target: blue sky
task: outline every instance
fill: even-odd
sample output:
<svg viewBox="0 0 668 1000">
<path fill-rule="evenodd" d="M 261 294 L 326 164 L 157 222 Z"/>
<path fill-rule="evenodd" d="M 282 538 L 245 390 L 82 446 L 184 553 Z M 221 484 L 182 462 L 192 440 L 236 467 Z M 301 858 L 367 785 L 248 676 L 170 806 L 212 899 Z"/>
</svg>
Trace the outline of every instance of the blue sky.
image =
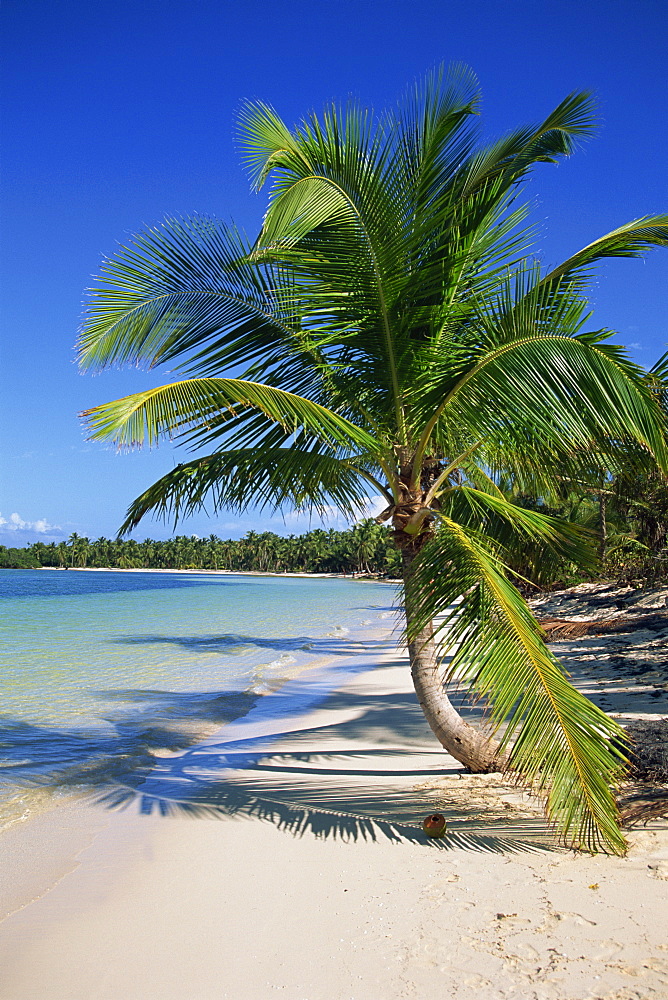
<svg viewBox="0 0 668 1000">
<path fill-rule="evenodd" d="M 439 61 L 468 62 L 482 81 L 484 125 L 490 138 L 522 123 L 540 119 L 571 90 L 590 89 L 598 96 L 601 126 L 597 136 L 569 161 L 535 171 L 528 191 L 543 230 L 542 257 L 550 265 L 632 217 L 668 210 L 668 89 L 665 72 L 668 43 L 668 8 L 663 0 L 410 0 L 290 0 L 229 2 L 224 0 L 2 0 L 4 154 L 2 197 L 2 355 L 0 543 L 16 545 L 80 535 L 113 536 L 131 499 L 182 458 L 167 445 L 155 451 L 120 455 L 86 441 L 77 413 L 88 407 L 159 382 L 161 374 L 130 370 L 85 377 L 77 372 L 73 350 L 83 294 L 103 257 L 134 232 L 169 215 L 197 212 L 233 219 L 254 234 L 261 218 L 264 197 L 250 194 L 235 136 L 235 117 L 244 98 L 265 99 L 291 122 L 330 99 L 352 95 L 377 108 L 394 101 L 407 84 Z M 614 261 L 600 268 L 592 291 L 593 325 L 613 327 L 640 363 L 650 366 L 668 347 L 668 252 L 656 251 L 644 261 Z M 221 515 L 192 517 L 178 531 L 236 538 L 252 527 L 285 533 L 307 529 L 308 519 Z M 170 537 L 172 527 L 148 520 L 133 537 Z"/>
</svg>

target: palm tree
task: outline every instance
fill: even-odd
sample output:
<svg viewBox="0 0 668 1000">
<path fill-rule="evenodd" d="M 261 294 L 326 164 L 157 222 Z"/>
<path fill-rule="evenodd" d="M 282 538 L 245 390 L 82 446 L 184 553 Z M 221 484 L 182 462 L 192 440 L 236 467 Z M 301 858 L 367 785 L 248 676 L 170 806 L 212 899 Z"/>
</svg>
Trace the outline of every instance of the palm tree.
<svg viewBox="0 0 668 1000">
<path fill-rule="evenodd" d="M 86 537 L 81 537 L 75 532 L 67 539 L 70 546 L 71 558 L 70 566 L 74 567 L 76 561 L 78 566 L 82 567 L 86 566 L 90 551 L 90 540 Z"/>
<path fill-rule="evenodd" d="M 272 182 L 263 229 L 252 245 L 235 229 L 203 217 L 165 221 L 105 262 L 101 286 L 93 291 L 78 350 L 85 370 L 126 363 L 154 365 L 177 362 L 183 379 L 94 408 L 85 414 L 93 437 L 123 446 L 151 445 L 164 435 L 190 445 L 199 454 L 168 473 L 133 502 L 121 531 L 127 531 L 149 512 L 180 517 L 204 507 L 332 510 L 355 517 L 370 492 L 383 497 L 403 563 L 408 646 L 416 692 L 431 727 L 443 746 L 475 772 L 507 766 L 545 793 L 547 813 L 567 843 L 624 850 L 611 788 L 623 768 L 619 727 L 571 687 L 504 568 L 509 535 L 541 542 L 571 559 L 587 559 L 588 546 L 578 530 L 508 501 L 496 483 L 509 471 L 524 492 L 550 497 L 557 473 L 582 474 L 581 452 L 594 446 L 598 461 L 616 469 L 626 442 L 668 466 L 663 417 L 642 373 L 602 331 L 588 331 L 584 292 L 592 264 L 607 256 L 635 256 L 668 240 L 668 216 L 642 218 L 600 238 L 547 272 L 530 257 L 534 234 L 517 199 L 522 181 L 535 164 L 568 155 L 592 129 L 593 105 L 586 94 L 571 94 L 539 125 L 522 127 L 489 146 L 478 148 L 478 88 L 472 73 L 458 66 L 448 74 L 438 69 L 380 118 L 355 105 L 332 106 L 291 129 L 265 104 L 249 104 L 241 115 L 246 157 L 254 188 Z M 453 678 L 489 704 L 488 729 L 477 730 L 457 715 L 443 685 Z"/>
</svg>

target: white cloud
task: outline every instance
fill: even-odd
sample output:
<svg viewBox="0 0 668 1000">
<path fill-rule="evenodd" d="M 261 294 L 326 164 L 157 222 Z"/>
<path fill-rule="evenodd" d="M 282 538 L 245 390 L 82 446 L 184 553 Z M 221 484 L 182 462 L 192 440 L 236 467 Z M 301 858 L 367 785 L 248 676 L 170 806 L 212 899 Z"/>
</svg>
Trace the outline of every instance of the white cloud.
<svg viewBox="0 0 668 1000">
<path fill-rule="evenodd" d="M 387 502 L 381 497 L 376 496 L 363 499 L 360 503 L 356 505 L 357 511 L 356 517 L 358 520 L 375 517 L 387 506 Z M 349 519 L 339 511 L 334 505 L 325 507 L 323 511 L 322 520 L 326 521 L 330 520 L 340 522 L 350 523 Z M 303 512 L 295 512 L 287 512 L 284 519 L 286 522 L 309 519 L 313 520 L 320 519 Z M 279 520 L 275 518 L 271 520 Z"/>
<path fill-rule="evenodd" d="M 378 516 L 388 505 L 387 500 L 381 496 L 374 496 L 367 499 L 364 504 L 363 516 L 367 518 L 372 518 Z"/>
<path fill-rule="evenodd" d="M 44 518 L 40 518 L 34 521 L 25 521 L 18 513 L 14 512 L 6 518 L 0 513 L 0 530 L 7 532 L 33 532 L 39 534 L 50 534 L 63 530 L 59 527 L 51 524 Z"/>
</svg>

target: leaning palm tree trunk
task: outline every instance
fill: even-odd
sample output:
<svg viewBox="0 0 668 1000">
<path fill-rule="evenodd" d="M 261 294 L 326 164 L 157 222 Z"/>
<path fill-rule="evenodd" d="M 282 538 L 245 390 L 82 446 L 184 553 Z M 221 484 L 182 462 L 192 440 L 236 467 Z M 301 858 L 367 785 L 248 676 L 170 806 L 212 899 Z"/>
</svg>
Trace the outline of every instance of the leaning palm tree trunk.
<svg viewBox="0 0 668 1000">
<path fill-rule="evenodd" d="M 433 626 L 427 625 L 412 635 L 410 626 L 413 620 L 413 603 L 411 591 L 411 570 L 416 554 L 408 549 L 403 549 L 402 555 L 405 601 L 405 611 L 410 638 L 407 643 L 411 668 L 411 674 L 417 698 L 427 721 L 435 736 L 448 753 L 474 773 L 485 773 L 501 769 L 504 765 L 504 757 L 497 742 L 483 731 L 476 729 L 464 720 L 452 704 L 446 692 L 440 672 L 436 645 L 433 636 Z"/>
</svg>

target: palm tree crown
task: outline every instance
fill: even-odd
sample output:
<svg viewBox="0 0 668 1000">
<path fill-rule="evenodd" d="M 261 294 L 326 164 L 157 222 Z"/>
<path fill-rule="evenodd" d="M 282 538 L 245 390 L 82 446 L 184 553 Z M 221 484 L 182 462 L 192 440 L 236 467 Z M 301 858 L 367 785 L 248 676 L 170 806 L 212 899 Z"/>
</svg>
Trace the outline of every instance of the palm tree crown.
<svg viewBox="0 0 668 1000">
<path fill-rule="evenodd" d="M 94 437 L 134 447 L 168 435 L 198 451 L 132 503 L 123 531 L 150 511 L 184 516 L 203 506 L 338 509 L 352 517 L 369 491 L 382 495 L 404 560 L 409 646 L 418 696 L 437 737 L 463 761 L 480 770 L 503 763 L 521 773 L 546 793 L 549 816 L 569 843 L 623 850 L 610 788 L 620 773 L 619 728 L 569 685 L 505 570 L 504 554 L 519 535 L 578 558 L 587 558 L 587 542 L 578 530 L 511 504 L 497 486 L 509 472 L 524 492 L 549 497 L 559 476 L 585 477 L 593 452 L 599 467 L 651 460 L 668 467 L 664 421 L 652 387 L 605 331 L 588 329 L 585 291 L 591 266 L 605 256 L 633 256 L 668 241 L 668 216 L 645 217 L 600 238 L 548 272 L 530 257 L 535 235 L 517 195 L 532 166 L 568 155 L 594 127 L 590 97 L 572 93 L 540 125 L 523 127 L 487 147 L 479 147 L 478 86 L 468 69 L 437 70 L 380 118 L 355 104 L 332 106 L 291 129 L 265 104 L 248 104 L 240 117 L 248 168 L 255 188 L 270 182 L 269 203 L 261 233 L 252 245 L 233 228 L 202 217 L 168 221 L 144 233 L 103 266 L 103 284 L 93 292 L 80 341 L 80 363 L 88 370 L 118 363 L 177 364 L 182 380 L 97 407 L 86 414 Z M 449 656 L 446 676 L 456 676 L 489 702 L 491 723 L 503 735 L 499 744 L 463 728 L 448 736 L 451 720 L 432 639 L 438 633 Z"/>
</svg>

